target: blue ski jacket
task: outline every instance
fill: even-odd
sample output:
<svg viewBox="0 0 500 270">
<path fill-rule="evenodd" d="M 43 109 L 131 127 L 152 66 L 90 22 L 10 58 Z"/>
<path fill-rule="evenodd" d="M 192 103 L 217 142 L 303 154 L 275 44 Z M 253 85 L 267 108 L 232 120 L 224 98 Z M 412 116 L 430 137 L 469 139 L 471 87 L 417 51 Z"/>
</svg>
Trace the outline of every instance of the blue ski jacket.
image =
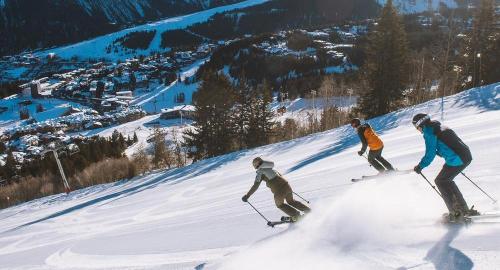
<svg viewBox="0 0 500 270">
<path fill-rule="evenodd" d="M 450 148 L 444 143 L 438 139 L 434 133 L 434 129 L 430 126 L 424 126 L 423 131 L 423 135 L 425 142 L 426 148 L 426 152 L 419 164 L 420 168 L 424 168 L 430 165 L 434 159 L 436 155 L 437 155 L 445 159 L 446 165 L 454 167 L 460 166 L 464 165 L 464 164 L 460 157 Z"/>
</svg>

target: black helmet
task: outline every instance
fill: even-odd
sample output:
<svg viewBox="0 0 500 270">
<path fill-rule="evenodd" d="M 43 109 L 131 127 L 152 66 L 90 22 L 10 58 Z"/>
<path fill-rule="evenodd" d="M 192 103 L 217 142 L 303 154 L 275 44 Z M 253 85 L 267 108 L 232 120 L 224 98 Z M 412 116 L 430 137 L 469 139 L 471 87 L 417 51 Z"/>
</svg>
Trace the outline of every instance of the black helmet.
<svg viewBox="0 0 500 270">
<path fill-rule="evenodd" d="M 355 118 L 351 120 L 351 126 L 357 127 L 361 125 L 361 120 L 359 118 Z"/>
<path fill-rule="evenodd" d="M 427 122 L 430 121 L 430 116 L 426 114 L 418 114 L 413 117 L 412 124 L 416 127 L 414 128 L 418 128 L 420 127 Z"/>
</svg>

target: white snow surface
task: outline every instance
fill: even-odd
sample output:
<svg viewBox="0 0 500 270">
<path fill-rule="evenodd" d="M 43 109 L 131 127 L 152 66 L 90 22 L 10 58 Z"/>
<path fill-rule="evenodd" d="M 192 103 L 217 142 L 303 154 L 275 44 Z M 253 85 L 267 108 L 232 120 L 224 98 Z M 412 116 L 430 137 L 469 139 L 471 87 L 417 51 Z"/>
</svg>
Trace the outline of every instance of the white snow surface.
<svg viewBox="0 0 500 270">
<path fill-rule="evenodd" d="M 295 140 L 230 154 L 196 163 L 185 168 L 155 173 L 132 180 L 97 186 L 73 192 L 68 196 L 61 194 L 43 198 L 0 211 L 0 269 L 239 269 L 311 269 L 315 270 L 348 269 L 497 269 L 500 263 L 500 218 L 485 220 L 466 227 L 441 225 L 437 222 L 445 209 L 443 202 L 420 176 L 412 174 L 381 178 L 353 184 L 351 178 L 376 173 L 356 153 L 360 147 L 358 138 L 352 128 L 345 126 L 340 128 Z M 470 90 L 444 99 L 445 108 L 444 123 L 453 128 L 472 149 L 474 161 L 464 172 L 497 199 L 500 195 L 499 148 L 500 130 L 500 83 Z M 240 199 L 252 185 L 255 174 L 250 162 L 257 155 L 274 161 L 278 170 L 289 180 L 294 190 L 310 200 L 313 212 L 296 225 L 268 228 L 264 220 Z M 424 152 L 424 140 L 411 124 L 412 115 L 425 111 L 440 120 L 440 99 L 382 116 L 370 121 L 385 142 L 384 156 L 399 169 L 409 169 L 418 163 Z M 455 179 L 469 204 L 484 212 L 500 211 L 498 205 L 494 204 L 461 175 Z M 275 206 L 270 192 L 263 184 L 249 201 L 271 220 L 279 219 L 282 214 Z M 423 173 L 432 180 L 444 163 L 438 158 Z"/>
<path fill-rule="evenodd" d="M 161 109 L 170 108 L 180 105 L 180 104 L 174 102 L 176 96 L 182 92 L 185 96 L 184 104 L 191 104 L 193 95 L 197 90 L 199 83 L 186 84 L 177 80 L 167 86 L 161 85 L 153 88 L 153 89 L 133 100 L 134 101 L 130 104 L 139 106 L 149 113 L 159 113 Z M 208 59 L 203 59 L 197 61 L 190 65 L 181 69 L 180 76 L 181 81 L 183 81 L 194 76 L 198 70 Z"/>
<path fill-rule="evenodd" d="M 0 132 L 2 133 L 8 130 L 22 125 L 22 121 L 20 121 L 19 111 L 21 107 L 18 103 L 28 100 L 33 102 L 33 103 L 24 107 L 28 109 L 30 115 L 38 121 L 46 121 L 60 116 L 71 107 L 81 109 L 88 108 L 77 103 L 71 102 L 64 100 L 52 98 L 46 99 L 33 99 L 29 97 L 23 97 L 20 95 L 14 95 L 0 100 L 0 107 L 5 107 L 9 109 L 6 112 L 0 113 Z M 36 108 L 39 104 L 43 106 L 44 112 L 37 113 Z"/>
<path fill-rule="evenodd" d="M 127 29 L 71 45 L 43 51 L 36 54 L 43 57 L 53 52 L 60 57 L 68 59 L 74 56 L 85 59 L 91 58 L 94 59 L 103 58 L 111 60 L 124 60 L 139 55 L 149 55 L 153 52 L 165 51 L 161 47 L 161 34 L 168 30 L 184 29 L 194 24 L 207 21 L 210 17 L 218 13 L 247 7 L 262 4 L 269 0 L 247 0 L 235 4 L 218 7 L 183 16 L 175 17 Z M 108 54 L 106 51 L 106 47 L 113 44 L 116 39 L 123 37 L 129 33 L 139 31 L 151 31 L 156 29 L 156 34 L 147 50 L 138 50 L 133 52 L 128 50 L 124 52 L 116 53 L 112 52 Z"/>
<path fill-rule="evenodd" d="M 280 108 L 285 107 L 287 111 L 283 114 L 277 113 L 275 119 L 276 121 L 283 122 L 287 119 L 292 119 L 303 124 L 307 124 L 310 118 L 321 120 L 321 114 L 325 108 L 335 107 L 342 111 L 347 112 L 355 106 L 358 98 L 357 96 L 337 96 L 339 97 L 325 98 L 298 98 L 294 100 L 281 102 L 274 101 L 270 109 L 277 112 Z"/>
<path fill-rule="evenodd" d="M 429 0 L 393 0 L 394 7 L 397 7 L 400 12 L 405 13 L 417 13 L 427 11 L 429 10 Z M 438 10 L 440 3 L 442 3 L 451 8 L 454 8 L 458 6 L 455 0 L 431 0 L 432 4 L 432 10 Z M 382 6 L 386 4 L 387 0 L 376 0 Z"/>
</svg>

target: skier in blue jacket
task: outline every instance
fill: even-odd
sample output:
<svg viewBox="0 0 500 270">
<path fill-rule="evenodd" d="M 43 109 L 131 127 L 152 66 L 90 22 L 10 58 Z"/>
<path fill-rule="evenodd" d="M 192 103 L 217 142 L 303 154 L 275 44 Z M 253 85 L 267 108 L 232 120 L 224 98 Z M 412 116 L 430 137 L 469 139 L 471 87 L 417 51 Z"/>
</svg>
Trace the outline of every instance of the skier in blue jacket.
<svg viewBox="0 0 500 270">
<path fill-rule="evenodd" d="M 429 166 L 437 155 L 445 159 L 445 164 L 435 180 L 437 186 L 449 211 L 449 218 L 458 218 L 462 216 L 467 216 L 480 214 L 475 210 L 469 208 L 462 194 L 453 180 L 459 174 L 472 162 L 472 156 L 469 147 L 458 137 L 454 131 L 446 127 L 442 126 L 440 122 L 431 120 L 429 116 L 425 114 L 416 114 L 412 121 L 414 125 L 423 135 L 425 141 L 426 149 L 425 155 L 414 169 L 419 175 L 424 168 Z"/>
</svg>

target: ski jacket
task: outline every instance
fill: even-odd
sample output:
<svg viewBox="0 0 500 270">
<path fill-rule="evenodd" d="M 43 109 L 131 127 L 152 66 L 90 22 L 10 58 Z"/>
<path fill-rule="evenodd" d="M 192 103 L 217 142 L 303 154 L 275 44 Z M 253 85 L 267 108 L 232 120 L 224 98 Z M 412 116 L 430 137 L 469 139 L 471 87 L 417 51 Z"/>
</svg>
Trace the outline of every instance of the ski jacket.
<svg viewBox="0 0 500 270">
<path fill-rule="evenodd" d="M 384 145 L 382 141 L 368 123 L 361 125 L 357 128 L 358 135 L 362 143 L 362 147 L 361 151 L 364 153 L 369 145 L 370 149 L 371 150 L 378 150 L 382 149 Z"/>
<path fill-rule="evenodd" d="M 453 131 L 443 126 L 437 121 L 432 121 L 431 123 L 423 127 L 423 135 L 426 147 L 426 151 L 424 156 L 419 163 L 420 168 L 424 168 L 430 165 L 436 156 L 437 155 L 445 159 L 446 165 L 453 167 L 469 164 L 472 159 L 469 149 L 456 135 Z M 461 144 L 461 146 L 454 151 L 451 147 L 457 144 Z M 462 159 L 457 152 L 462 152 Z"/>
<path fill-rule="evenodd" d="M 254 184 L 251 189 L 247 192 L 246 196 L 249 197 L 257 190 L 262 181 L 266 182 L 266 186 L 271 189 L 271 191 L 274 195 L 284 193 L 291 189 L 288 182 L 282 177 L 280 173 L 273 169 L 275 163 L 268 161 L 263 161 L 257 169 L 256 172 L 257 173 Z"/>
<path fill-rule="evenodd" d="M 278 176 L 281 176 L 280 173 L 273 169 L 274 167 L 274 162 L 268 161 L 263 161 L 261 165 L 257 168 L 255 182 L 259 183 L 264 180 L 266 182 L 275 178 Z"/>
</svg>

